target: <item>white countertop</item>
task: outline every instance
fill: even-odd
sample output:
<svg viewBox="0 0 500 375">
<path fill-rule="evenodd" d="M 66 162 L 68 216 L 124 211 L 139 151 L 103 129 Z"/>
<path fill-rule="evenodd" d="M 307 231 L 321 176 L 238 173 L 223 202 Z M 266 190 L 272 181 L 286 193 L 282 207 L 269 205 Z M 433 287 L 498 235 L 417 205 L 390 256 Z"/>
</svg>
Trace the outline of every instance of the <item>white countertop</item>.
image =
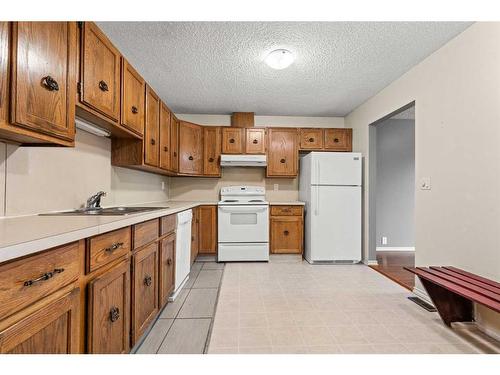
<svg viewBox="0 0 500 375">
<path fill-rule="evenodd" d="M 122 216 L 43 216 L 35 215 L 16 217 L 8 217 L 0 218 L 0 263 L 88 237 L 163 216 L 180 212 L 203 204 L 214 204 L 218 202 L 184 201 L 169 201 L 165 202 L 155 202 L 144 204 L 127 205 L 136 206 L 166 207 L 164 209 Z"/>
<path fill-rule="evenodd" d="M 277 201 L 279 202 L 274 201 L 270 201 L 269 204 L 272 205 L 301 205 L 301 206 L 305 205 L 305 202 L 299 201 Z"/>
</svg>

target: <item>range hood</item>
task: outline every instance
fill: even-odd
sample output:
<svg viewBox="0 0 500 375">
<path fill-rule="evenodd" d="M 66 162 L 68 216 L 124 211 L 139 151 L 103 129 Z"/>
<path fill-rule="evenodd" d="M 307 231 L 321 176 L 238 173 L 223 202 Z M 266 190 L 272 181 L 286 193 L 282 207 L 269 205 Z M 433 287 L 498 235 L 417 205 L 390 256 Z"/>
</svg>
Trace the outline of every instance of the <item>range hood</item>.
<svg viewBox="0 0 500 375">
<path fill-rule="evenodd" d="M 237 167 L 235 166 L 242 167 L 266 167 L 267 163 L 266 155 L 258 155 L 240 154 L 236 155 L 228 154 L 222 154 L 220 160 L 220 165 L 227 167 L 232 166 Z"/>
</svg>

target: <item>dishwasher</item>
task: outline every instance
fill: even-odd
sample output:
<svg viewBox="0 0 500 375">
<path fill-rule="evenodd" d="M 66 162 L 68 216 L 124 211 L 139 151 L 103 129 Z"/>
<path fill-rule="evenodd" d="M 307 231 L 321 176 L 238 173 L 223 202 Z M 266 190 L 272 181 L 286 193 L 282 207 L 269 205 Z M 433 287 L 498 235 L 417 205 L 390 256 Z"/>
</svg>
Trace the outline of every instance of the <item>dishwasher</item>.
<svg viewBox="0 0 500 375">
<path fill-rule="evenodd" d="M 192 210 L 186 210 L 177 214 L 176 240 L 175 255 L 175 282 L 174 291 L 169 298 L 169 301 L 174 301 L 182 288 L 189 278 L 191 258 L 191 234 Z"/>
</svg>

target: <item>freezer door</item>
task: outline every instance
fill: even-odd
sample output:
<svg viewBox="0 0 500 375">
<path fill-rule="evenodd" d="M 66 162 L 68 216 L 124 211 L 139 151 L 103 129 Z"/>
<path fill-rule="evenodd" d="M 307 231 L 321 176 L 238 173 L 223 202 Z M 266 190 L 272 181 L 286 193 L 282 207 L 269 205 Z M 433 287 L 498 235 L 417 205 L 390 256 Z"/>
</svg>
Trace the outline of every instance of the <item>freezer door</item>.
<svg viewBox="0 0 500 375">
<path fill-rule="evenodd" d="M 329 152 L 325 153 L 316 152 L 312 154 L 311 177 L 311 185 L 348 185 L 350 186 L 361 185 L 362 169 L 362 159 L 360 153 Z"/>
<path fill-rule="evenodd" d="M 361 261 L 361 187 L 339 186 L 313 186 L 312 191 L 312 208 L 310 214 L 310 223 L 309 227 L 310 235 L 306 241 L 306 249 L 305 253 L 307 261 L 352 261 L 357 262 Z"/>
</svg>

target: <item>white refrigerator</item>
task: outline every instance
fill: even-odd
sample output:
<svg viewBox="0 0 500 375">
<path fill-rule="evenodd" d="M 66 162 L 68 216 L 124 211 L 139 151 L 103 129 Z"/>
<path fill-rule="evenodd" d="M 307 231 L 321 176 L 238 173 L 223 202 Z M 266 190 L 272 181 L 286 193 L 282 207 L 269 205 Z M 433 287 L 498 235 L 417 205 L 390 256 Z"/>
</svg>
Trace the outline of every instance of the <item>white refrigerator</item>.
<svg viewBox="0 0 500 375">
<path fill-rule="evenodd" d="M 311 152 L 300 157 L 299 199 L 305 202 L 305 242 L 304 257 L 310 263 L 357 263 L 361 261 L 361 215 L 362 158 L 360 153 L 328 152 Z"/>
</svg>

